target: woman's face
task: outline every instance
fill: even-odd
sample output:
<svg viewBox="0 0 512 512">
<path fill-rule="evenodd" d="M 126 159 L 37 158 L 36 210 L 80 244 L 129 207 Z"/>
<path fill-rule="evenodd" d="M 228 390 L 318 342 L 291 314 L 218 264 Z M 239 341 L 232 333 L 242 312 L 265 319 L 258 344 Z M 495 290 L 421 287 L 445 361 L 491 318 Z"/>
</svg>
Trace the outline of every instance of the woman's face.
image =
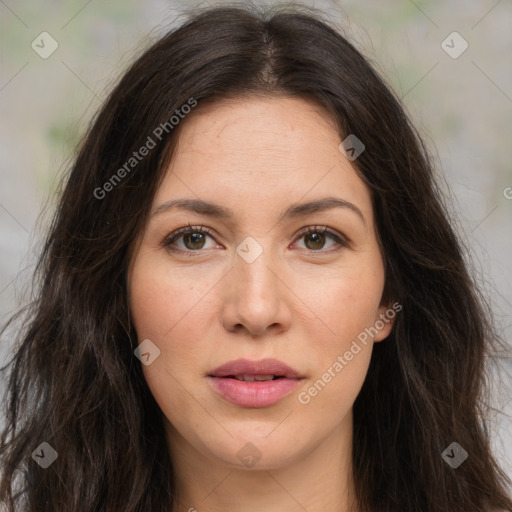
<svg viewBox="0 0 512 512">
<path fill-rule="evenodd" d="M 392 323 L 389 306 L 381 303 L 385 275 L 375 229 L 370 193 L 339 146 L 341 141 L 327 113 L 314 103 L 298 98 L 229 100 L 201 109 L 201 105 L 184 121 L 175 158 L 154 198 L 151 217 L 133 255 L 128 275 L 129 298 L 134 324 L 142 347 L 143 372 L 151 392 L 166 417 L 171 450 L 237 467 L 278 468 L 308 456 L 326 440 L 352 436 L 352 406 L 366 376 L 373 343 L 388 336 Z M 174 235 L 177 230 L 190 226 L 189 233 Z"/>
</svg>

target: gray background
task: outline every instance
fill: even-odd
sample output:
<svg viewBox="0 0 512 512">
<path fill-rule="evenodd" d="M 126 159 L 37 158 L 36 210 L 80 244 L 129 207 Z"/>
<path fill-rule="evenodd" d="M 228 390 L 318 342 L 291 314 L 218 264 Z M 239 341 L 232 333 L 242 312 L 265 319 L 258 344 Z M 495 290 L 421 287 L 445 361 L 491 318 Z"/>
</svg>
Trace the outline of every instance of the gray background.
<svg viewBox="0 0 512 512">
<path fill-rule="evenodd" d="M 416 0 L 344 1 L 302 2 L 323 9 L 376 65 L 397 92 L 430 149 L 451 190 L 457 229 L 469 247 L 475 275 L 492 305 L 496 321 L 509 345 L 512 338 L 512 238 L 511 234 L 512 204 L 512 147 L 510 136 L 512 129 L 512 2 L 504 0 L 474 0 L 437 2 Z M 73 150 L 89 120 L 120 73 L 153 40 L 171 26 L 183 20 L 183 7 L 203 6 L 207 3 L 153 0 L 143 1 L 32 2 L 27 0 L 0 0 L 0 149 L 0 323 L 27 301 L 29 280 L 51 210 L 57 183 L 73 157 Z M 497 360 L 502 371 L 491 373 L 495 383 L 493 405 L 503 412 L 493 416 L 493 440 L 496 456 L 508 473 L 512 475 L 512 425 L 511 356 L 510 349 Z M 58 42 L 58 49 L 44 60 L 30 46 L 44 30 Z M 458 58 L 452 58 L 442 47 L 443 40 L 457 52 L 462 43 L 448 36 L 456 30 L 469 46 Z M 0 342 L 0 365 L 4 363 L 13 343 L 8 332 Z M 44 215 L 40 215 L 45 204 L 49 205 Z"/>
</svg>

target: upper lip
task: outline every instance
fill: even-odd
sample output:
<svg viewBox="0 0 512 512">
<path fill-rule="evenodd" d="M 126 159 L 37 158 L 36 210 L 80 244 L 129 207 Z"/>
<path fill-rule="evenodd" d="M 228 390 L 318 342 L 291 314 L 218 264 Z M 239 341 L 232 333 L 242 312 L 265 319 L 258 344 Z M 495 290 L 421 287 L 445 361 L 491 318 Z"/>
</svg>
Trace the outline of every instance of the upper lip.
<svg viewBox="0 0 512 512">
<path fill-rule="evenodd" d="M 298 372 L 287 365 L 283 362 L 275 359 L 264 359 L 258 360 L 238 359 L 225 363 L 209 373 L 209 376 L 216 377 L 224 377 L 242 375 L 273 375 L 288 378 L 302 378 Z"/>
</svg>

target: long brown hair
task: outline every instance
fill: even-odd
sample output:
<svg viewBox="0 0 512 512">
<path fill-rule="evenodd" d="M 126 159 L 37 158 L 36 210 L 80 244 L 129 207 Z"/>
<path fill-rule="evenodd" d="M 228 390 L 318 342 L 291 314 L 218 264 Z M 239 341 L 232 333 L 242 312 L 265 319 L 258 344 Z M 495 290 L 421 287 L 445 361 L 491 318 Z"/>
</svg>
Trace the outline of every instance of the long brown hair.
<svg viewBox="0 0 512 512">
<path fill-rule="evenodd" d="M 270 9 L 223 7 L 203 9 L 155 43 L 126 71 L 94 119 L 67 178 L 35 274 L 39 293 L 25 309 L 14 358 L 1 371 L 10 370 L 5 407 L 7 423 L 0 441 L 1 478 L 0 497 L 9 510 L 67 512 L 139 512 L 171 510 L 175 503 L 175 475 L 166 445 L 162 414 L 143 377 L 140 363 L 133 355 L 138 343 L 127 305 L 126 274 L 132 242 L 144 227 L 152 199 L 174 150 L 181 125 L 169 120 L 187 105 L 250 94 L 305 97 L 325 106 L 339 127 L 341 140 L 354 133 L 366 146 L 354 165 L 371 192 L 377 227 L 386 266 L 385 298 L 399 301 L 403 308 L 387 341 L 375 345 L 366 381 L 354 405 L 354 474 L 361 511 L 381 512 L 512 511 L 508 479 L 492 457 L 485 416 L 485 362 L 499 342 L 489 309 L 470 277 L 462 246 L 454 231 L 427 151 L 393 92 L 357 49 L 315 10 L 288 6 Z M 470 455 L 456 470 L 440 454 L 455 441 Z M 46 470 L 38 464 L 33 451 L 48 449 L 44 441 L 54 449 L 58 457 Z M 155 143 L 143 158 L 130 161 L 142 146 L 149 146 L 148 136 Z"/>
</svg>

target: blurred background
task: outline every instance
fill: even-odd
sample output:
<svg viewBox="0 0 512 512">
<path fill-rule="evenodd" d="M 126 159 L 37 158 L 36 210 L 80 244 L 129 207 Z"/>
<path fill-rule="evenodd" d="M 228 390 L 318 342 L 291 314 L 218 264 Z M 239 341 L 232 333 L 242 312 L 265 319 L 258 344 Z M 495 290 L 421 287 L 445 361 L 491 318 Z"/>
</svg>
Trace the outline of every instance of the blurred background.
<svg viewBox="0 0 512 512">
<path fill-rule="evenodd" d="M 475 276 L 492 306 L 497 324 L 510 348 L 497 359 L 497 371 L 492 372 L 495 413 L 492 420 L 494 453 L 508 474 L 512 475 L 512 362 L 510 350 L 512 335 L 512 58 L 512 2 L 504 0 L 428 1 L 414 0 L 368 0 L 310 1 L 300 3 L 322 9 L 372 62 L 398 94 L 428 146 L 451 192 L 454 222 L 468 249 Z M 30 280 L 45 229 L 52 212 L 58 183 L 72 161 L 75 148 L 90 119 L 127 65 L 156 38 L 185 19 L 187 9 L 226 2 L 211 2 L 148 0 L 101 2 L 97 0 L 57 1 L 0 0 L 0 324 L 27 302 Z M 8 331 L 0 341 L 0 366 L 11 356 L 12 336 Z M 0 396 L 4 394 L 5 384 L 0 382 Z"/>
</svg>

